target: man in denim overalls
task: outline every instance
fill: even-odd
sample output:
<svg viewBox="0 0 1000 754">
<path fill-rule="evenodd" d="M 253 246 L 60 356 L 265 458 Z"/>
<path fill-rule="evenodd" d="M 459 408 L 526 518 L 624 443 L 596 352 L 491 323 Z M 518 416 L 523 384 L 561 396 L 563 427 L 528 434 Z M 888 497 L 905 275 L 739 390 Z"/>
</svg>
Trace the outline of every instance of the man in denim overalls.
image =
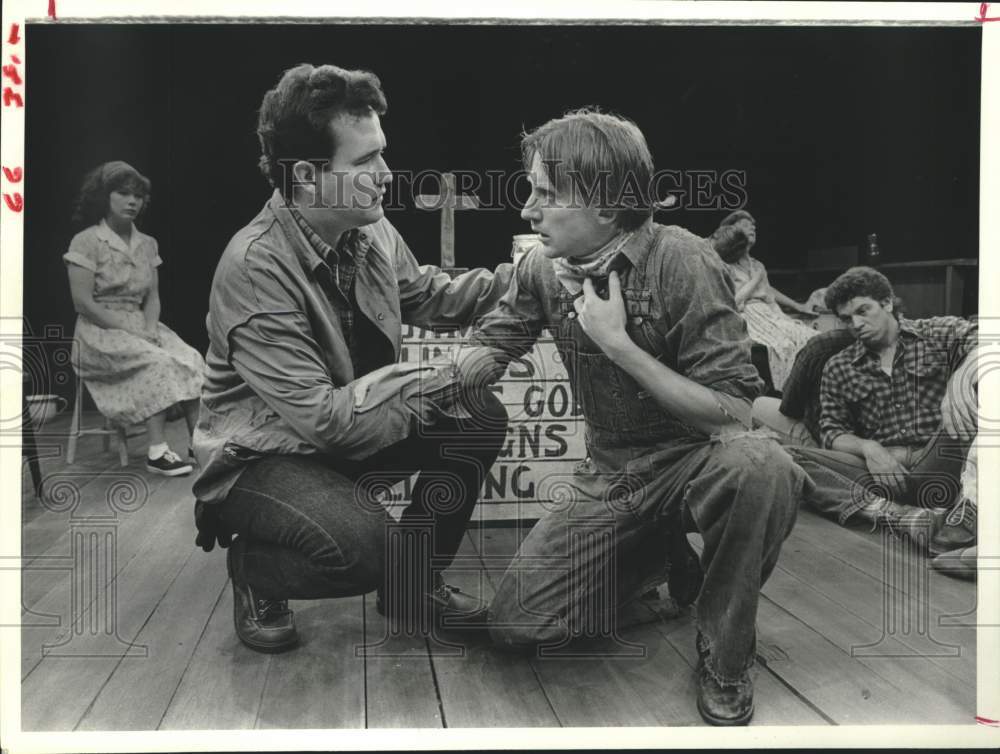
<svg viewBox="0 0 1000 754">
<path fill-rule="evenodd" d="M 521 150 L 533 192 L 522 212 L 541 242 L 519 260 L 510 290 L 471 336 L 473 347 L 459 354 L 459 368 L 467 385 L 497 380 L 511 360 L 528 352 L 544 327 L 552 331 L 585 416 L 588 462 L 569 481 L 573 497 L 542 518 L 526 538 L 499 585 L 489 613 L 491 636 L 500 646 L 535 649 L 542 656 L 586 637 L 615 638 L 619 615 L 649 589 L 669 579 L 675 597 L 687 551 L 684 529 L 697 529 L 703 537 L 704 582 L 697 596 L 700 713 L 709 724 L 745 725 L 753 714 L 753 687 L 749 672 L 754 662 L 758 596 L 792 527 L 806 477 L 774 440 L 748 431 L 751 402 L 763 386 L 750 360 L 750 341 L 719 258 L 702 239 L 678 227 L 665 227 L 652 222 L 652 159 L 640 129 L 620 117 L 580 110 L 546 124 L 524 137 Z"/>
</svg>

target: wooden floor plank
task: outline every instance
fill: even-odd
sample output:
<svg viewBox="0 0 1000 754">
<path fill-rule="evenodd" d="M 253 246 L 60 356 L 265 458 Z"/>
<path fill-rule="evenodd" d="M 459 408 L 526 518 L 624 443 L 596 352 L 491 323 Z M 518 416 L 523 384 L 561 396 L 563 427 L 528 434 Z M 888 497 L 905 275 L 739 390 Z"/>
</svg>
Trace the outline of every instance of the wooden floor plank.
<svg viewBox="0 0 1000 754">
<path fill-rule="evenodd" d="M 968 680 L 976 675 L 976 647 L 974 629 L 937 626 L 941 613 L 918 594 L 906 595 L 902 589 L 888 588 L 879 580 L 814 547 L 793 533 L 783 548 L 779 569 L 773 581 L 767 585 L 767 595 L 813 625 L 848 626 L 849 630 L 839 634 L 826 634 L 844 649 L 869 647 L 860 651 L 873 658 L 880 653 L 888 657 L 920 659 L 897 665 L 906 675 L 893 682 L 906 685 L 922 679 L 925 685 L 957 700 L 970 692 Z M 836 614 L 843 622 L 829 623 L 825 618 Z M 849 615 L 858 619 L 851 623 Z"/>
<path fill-rule="evenodd" d="M 236 636 L 233 625 L 233 602 L 231 586 L 227 583 L 173 697 L 159 726 L 161 730 L 191 729 L 196 730 L 236 730 L 253 728 L 257 718 L 266 678 L 272 656 L 259 653 L 244 646 Z"/>
<path fill-rule="evenodd" d="M 39 455 L 38 465 L 41 472 L 44 493 L 49 489 L 45 479 L 52 473 L 75 467 L 96 469 L 118 467 L 118 451 L 112 444 L 106 452 L 99 436 L 85 435 L 79 439 L 75 461 L 72 467 L 66 463 L 66 450 L 69 445 L 70 414 L 68 412 L 55 418 L 44 426 L 43 433 L 36 432 L 35 437 Z M 21 522 L 26 523 L 46 509 L 36 495 L 28 464 L 22 454 L 21 475 Z M 103 420 L 96 411 L 87 411 L 83 417 L 83 427 L 99 426 Z"/>
<path fill-rule="evenodd" d="M 685 726 L 702 724 L 696 709 L 694 678 L 689 667 L 678 653 L 656 629 L 655 623 L 624 630 L 621 634 L 622 640 L 643 647 L 645 657 L 614 656 L 601 658 L 600 653 L 618 649 L 608 641 L 593 649 L 595 656 L 578 658 L 536 657 L 531 660 L 561 725 L 574 727 L 597 726 Z"/>
<path fill-rule="evenodd" d="M 391 632 L 385 617 L 377 612 L 374 592 L 365 596 L 365 637 L 364 660 L 366 684 L 367 727 L 372 729 L 385 728 L 439 728 L 443 725 L 436 686 L 426 637 L 401 631 Z"/>
<path fill-rule="evenodd" d="M 195 552 L 136 638 L 136 643 L 148 647 L 148 657 L 124 657 L 78 726 L 78 730 L 156 730 L 189 662 L 227 580 L 224 554 L 217 551 L 207 555 L 199 550 Z"/>
<path fill-rule="evenodd" d="M 109 509 L 105 501 L 109 491 L 122 482 L 135 483 L 136 476 L 125 476 L 110 470 L 103 479 L 96 479 L 81 489 L 81 502 L 76 513 L 83 532 L 88 526 L 88 520 L 98 527 L 112 519 L 118 541 L 118 567 L 124 567 L 137 551 L 127 544 L 155 524 L 156 518 L 164 513 L 164 508 L 182 504 L 190 507 L 194 504 L 183 495 L 157 495 L 166 480 L 162 477 L 148 480 L 148 501 L 135 511 L 115 512 Z M 25 542 L 29 539 L 33 542 L 32 549 L 25 548 L 24 577 L 37 572 L 45 575 L 41 578 L 22 578 L 22 608 L 25 613 L 38 612 L 43 600 L 51 601 L 50 593 L 56 584 L 69 578 L 67 569 L 72 566 L 73 529 L 70 514 L 48 513 L 31 524 L 34 534 L 26 534 Z M 189 512 L 192 541 L 194 536 L 193 515 Z M 150 503 L 155 497 L 158 501 L 154 507 Z"/>
<path fill-rule="evenodd" d="M 117 576 L 129 571 L 134 578 L 148 569 L 148 559 L 163 563 L 164 558 L 178 568 L 193 549 L 192 504 L 189 482 L 178 478 L 161 487 L 142 508 L 113 526 L 116 535 L 114 543 L 100 539 L 82 543 L 83 563 L 78 569 L 58 571 L 59 578 L 39 580 L 39 584 L 47 589 L 41 599 L 29 604 L 30 610 L 40 614 L 57 616 L 59 621 L 57 625 L 27 626 L 21 630 L 21 672 L 24 679 L 42 659 L 42 645 L 58 642 L 73 629 L 74 621 L 101 621 L 91 612 L 98 590 L 92 586 L 84 590 L 74 585 L 74 579 L 91 578 L 85 560 L 101 557 L 104 548 L 113 551 Z M 117 585 L 107 589 L 116 593 L 118 610 L 125 608 L 124 588 L 120 580 Z M 35 596 L 42 589 L 32 584 L 27 592 Z M 68 551 L 59 561 L 65 568 L 70 559 Z"/>
<path fill-rule="evenodd" d="M 145 444 L 133 439 L 129 467 L 120 467 L 117 451 L 113 447 L 106 453 L 101 447 L 101 438 L 86 436 L 80 442 L 75 462 L 71 466 L 65 462 L 65 438 L 53 438 L 53 444 L 60 448 L 60 456 L 41 460 L 45 500 L 38 499 L 29 491 L 22 495 L 22 556 L 28 562 L 56 546 L 65 538 L 71 517 L 116 515 L 116 511 L 108 504 L 112 498 L 121 500 L 129 494 L 126 484 L 133 487 L 136 493 L 152 495 L 165 478 L 145 471 Z M 167 439 L 175 447 L 184 447 L 188 442 L 185 423 L 181 421 L 167 424 Z M 130 514 L 117 513 L 119 518 Z M 74 498 L 79 501 L 72 506 Z"/>
<path fill-rule="evenodd" d="M 881 581 L 886 580 L 885 548 L 882 532 L 869 532 L 864 529 L 841 527 L 811 511 L 803 509 L 799 513 L 794 532 L 796 536 L 812 546 Z M 977 605 L 977 592 L 975 582 L 968 582 L 948 577 L 930 568 L 927 558 L 921 560 L 926 567 L 931 607 L 942 615 L 970 615 L 969 623 L 974 623 L 973 615 Z M 896 559 L 902 556 L 903 548 L 896 546 L 893 553 Z"/>
<path fill-rule="evenodd" d="M 909 693 L 895 687 L 871 669 L 839 648 L 824 636 L 766 598 L 761 600 L 758 612 L 758 654 L 763 657 L 768 669 L 781 679 L 799 695 L 837 724 L 896 724 L 921 722 L 923 711 L 914 708 Z"/>
<path fill-rule="evenodd" d="M 99 436 L 85 436 L 79 439 L 76 462 L 70 467 L 66 462 L 66 449 L 68 442 L 69 418 L 58 417 L 45 427 L 46 434 L 38 443 L 38 451 L 45 456 L 38 458 L 43 488 L 43 495 L 48 495 L 52 482 L 59 478 L 53 475 L 75 468 L 83 470 L 98 471 L 120 467 L 117 452 L 112 448 L 104 453 Z M 35 495 L 28 465 L 25 461 L 22 465 L 22 484 L 21 488 L 22 514 L 22 525 L 26 525 L 39 516 L 50 513 L 47 502 Z M 88 419 L 86 424 L 97 423 L 100 421 Z"/>
<path fill-rule="evenodd" d="M 124 572 L 139 574 L 150 569 L 150 562 L 163 562 L 164 558 L 178 567 L 193 550 L 192 502 L 188 481 L 178 478 L 164 486 L 139 510 L 116 525 L 115 567 L 118 580 Z M 32 584 L 27 591 L 33 596 L 46 589 L 42 598 L 28 604 L 32 612 L 58 616 L 59 622 L 55 625 L 26 625 L 21 632 L 22 679 L 26 677 L 42 660 L 42 645 L 55 643 L 72 630 L 77 615 L 82 615 L 84 620 L 92 620 L 91 610 L 97 589 L 90 589 L 85 593 L 74 587 L 74 572 L 60 570 L 56 579 L 50 577 L 38 580 L 38 586 Z M 126 607 L 123 587 L 120 580 L 116 588 L 119 610 Z M 103 542 L 85 544 L 88 549 L 102 549 Z M 84 599 L 89 593 L 91 602 Z"/>
<path fill-rule="evenodd" d="M 261 728 L 365 728 L 365 684 L 363 659 L 353 651 L 363 643 L 363 597 L 357 597 L 291 602 L 301 643 L 296 648 L 272 657 L 255 726 Z"/>
<path fill-rule="evenodd" d="M 465 638 L 451 634 L 442 634 L 442 639 L 462 645 L 462 652 L 459 656 L 450 648 L 431 642 L 433 662 L 448 727 L 557 727 L 559 722 L 551 708 L 529 659 L 496 649 L 485 631 L 479 636 L 471 635 Z M 446 574 L 447 582 L 486 602 L 492 600 L 493 588 L 484 570 L 475 545 L 467 532 L 452 568 Z"/>
<path fill-rule="evenodd" d="M 127 642 L 133 641 L 194 551 L 190 530 L 184 524 L 189 523 L 190 509 L 178 508 L 155 529 L 153 542 L 157 543 L 140 558 L 135 558 L 119 573 L 117 581 L 117 639 L 105 635 L 99 614 L 96 633 L 89 630 L 74 635 L 70 649 L 60 648 L 59 653 L 73 651 L 74 657 L 47 655 L 31 669 L 22 684 L 22 725 L 25 730 L 70 730 L 74 728 L 128 650 Z M 176 485 L 165 485 L 162 492 L 175 498 L 184 493 L 180 479 Z M 68 629 L 59 635 L 68 636 L 72 629 Z"/>
<path fill-rule="evenodd" d="M 113 496 L 131 488 L 139 495 L 151 497 L 166 478 L 149 474 L 142 468 L 121 468 L 116 465 L 90 463 L 86 465 L 68 466 L 48 474 L 47 495 L 51 495 L 45 502 L 37 501 L 38 512 L 30 520 L 22 524 L 22 555 L 27 565 L 40 556 L 50 555 L 53 550 L 60 552 L 66 550 L 71 520 L 92 517 L 116 516 L 121 519 L 132 514 L 116 511 L 109 503 Z"/>
</svg>

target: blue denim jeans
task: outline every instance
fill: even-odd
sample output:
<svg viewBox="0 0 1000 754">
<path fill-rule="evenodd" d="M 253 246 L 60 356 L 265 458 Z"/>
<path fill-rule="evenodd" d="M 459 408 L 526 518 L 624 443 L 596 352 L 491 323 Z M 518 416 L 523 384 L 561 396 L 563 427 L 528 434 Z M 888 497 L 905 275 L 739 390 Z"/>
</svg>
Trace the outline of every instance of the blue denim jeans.
<svg viewBox="0 0 1000 754">
<path fill-rule="evenodd" d="M 232 564 L 236 576 L 253 586 L 260 597 L 272 599 L 311 599 L 348 596 L 369 592 L 392 577 L 395 587 L 405 586 L 412 594 L 427 587 L 432 574 L 450 565 L 475 505 L 485 475 L 494 462 L 506 434 L 507 414 L 499 400 L 490 393 L 481 393 L 467 418 L 438 417 L 432 425 L 415 422 L 409 437 L 357 463 L 318 455 L 271 455 L 250 463 L 219 508 L 221 520 L 239 535 L 232 545 Z M 384 510 L 378 494 L 416 472 L 411 501 L 397 524 Z"/>
<path fill-rule="evenodd" d="M 951 507 L 961 494 L 960 474 L 970 447 L 968 441 L 953 440 L 940 430 L 923 448 L 892 447 L 887 448 L 907 471 L 905 488 L 902 494 L 893 495 L 872 477 L 863 458 L 850 453 L 821 448 L 789 447 L 789 451 L 815 484 L 804 501 L 811 507 L 843 524 L 875 495 L 887 498 L 901 504 L 928 508 L 939 507 Z"/>
<path fill-rule="evenodd" d="M 781 545 L 793 527 L 806 476 L 774 440 L 752 433 L 738 433 L 726 439 L 677 442 L 628 464 L 628 475 L 610 484 L 619 491 L 608 495 L 579 494 L 569 503 L 543 517 L 531 531 L 503 577 L 490 610 L 490 634 L 498 644 L 516 649 L 556 647 L 573 638 L 593 634 L 594 627 L 613 625 L 607 618 L 665 575 L 667 545 L 686 529 L 685 518 L 701 533 L 705 546 L 700 560 L 706 577 L 697 601 L 697 624 L 709 649 L 708 667 L 718 680 L 734 682 L 754 663 L 756 640 L 755 623 L 760 590 L 778 560 Z"/>
</svg>

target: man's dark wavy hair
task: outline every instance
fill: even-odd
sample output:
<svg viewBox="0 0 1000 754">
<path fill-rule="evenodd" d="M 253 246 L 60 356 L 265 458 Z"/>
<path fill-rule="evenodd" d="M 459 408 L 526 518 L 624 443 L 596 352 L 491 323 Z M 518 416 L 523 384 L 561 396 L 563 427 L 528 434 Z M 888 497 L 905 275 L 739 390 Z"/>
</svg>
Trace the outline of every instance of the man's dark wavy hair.
<svg viewBox="0 0 1000 754">
<path fill-rule="evenodd" d="M 72 220 L 74 224 L 85 227 L 99 223 L 108 213 L 110 192 L 118 190 L 130 190 L 145 198 L 137 218 L 146 212 L 150 203 L 151 191 L 151 181 L 126 162 L 120 161 L 112 161 L 102 164 L 88 172 L 84 178 L 79 192 L 73 204 Z"/>
<path fill-rule="evenodd" d="M 529 171 L 535 154 L 539 155 L 548 178 L 557 190 L 568 195 L 582 206 L 596 206 L 617 211 L 616 222 L 621 229 L 628 231 L 636 229 L 652 216 L 654 208 L 651 191 L 654 169 L 653 160 L 643 134 L 635 123 L 620 116 L 603 113 L 593 107 L 567 112 L 563 117 L 551 120 L 522 137 L 521 148 L 524 170 Z"/>
<path fill-rule="evenodd" d="M 387 111 L 387 102 L 379 80 L 373 73 L 359 70 L 347 70 L 331 65 L 301 64 L 284 72 L 277 85 L 265 94 L 259 112 L 257 132 L 261 148 L 259 168 L 274 188 L 278 188 L 286 199 L 291 199 L 293 182 L 292 165 L 299 160 L 307 161 L 322 169 L 328 165 L 337 147 L 329 122 L 342 113 L 362 117 L 372 112 L 381 116 Z"/>
<path fill-rule="evenodd" d="M 864 266 L 857 266 L 849 269 L 836 278 L 827 289 L 824 295 L 824 301 L 827 308 L 834 312 L 855 297 L 869 297 L 881 303 L 887 299 L 892 300 L 894 305 L 893 314 L 899 317 L 901 310 L 901 302 L 895 295 L 891 284 L 887 277 L 880 272 L 870 267 Z"/>
</svg>

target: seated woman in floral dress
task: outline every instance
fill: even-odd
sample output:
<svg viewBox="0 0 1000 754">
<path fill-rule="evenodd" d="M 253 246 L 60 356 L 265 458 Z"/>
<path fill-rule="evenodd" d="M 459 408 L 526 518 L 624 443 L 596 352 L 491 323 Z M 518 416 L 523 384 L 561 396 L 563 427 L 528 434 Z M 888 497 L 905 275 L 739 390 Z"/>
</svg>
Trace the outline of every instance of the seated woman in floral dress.
<svg viewBox="0 0 1000 754">
<path fill-rule="evenodd" d="M 159 321 L 160 309 L 157 268 L 161 263 L 156 240 L 136 229 L 134 222 L 149 203 L 150 181 L 125 162 L 116 161 L 103 164 L 87 174 L 74 208 L 74 221 L 88 227 L 75 235 L 65 256 L 72 298 L 78 316 L 75 331 L 78 378 L 83 380 L 101 413 L 112 422 L 122 424 L 146 422 L 149 440 L 147 470 L 172 477 L 192 472 L 191 459 L 185 460 L 167 446 L 165 435 L 166 411 L 178 403 L 182 407 L 190 435 L 197 421 L 199 399 L 205 365 L 200 354 Z"/>
<path fill-rule="evenodd" d="M 798 351 L 817 331 L 800 323 L 784 313 L 779 304 L 799 314 L 815 317 L 816 312 L 786 296 L 770 286 L 764 265 L 749 254 L 756 240 L 756 228 L 754 219 L 747 211 L 739 210 L 728 215 L 709 239 L 716 251 L 724 261 L 734 283 L 737 308 L 743 316 L 752 340 L 766 346 L 774 389 L 781 391 Z"/>
</svg>

